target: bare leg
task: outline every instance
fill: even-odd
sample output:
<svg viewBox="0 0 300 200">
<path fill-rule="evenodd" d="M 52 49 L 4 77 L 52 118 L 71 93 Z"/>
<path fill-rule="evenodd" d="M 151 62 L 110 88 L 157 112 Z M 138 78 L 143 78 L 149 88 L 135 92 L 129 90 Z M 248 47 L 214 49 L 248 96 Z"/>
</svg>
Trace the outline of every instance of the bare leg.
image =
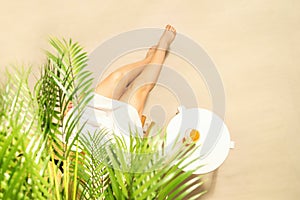
<svg viewBox="0 0 300 200">
<path fill-rule="evenodd" d="M 95 92 L 109 98 L 116 99 L 118 100 L 123 94 L 125 91 L 128 85 L 141 73 L 145 67 L 151 60 L 156 50 L 156 46 L 152 46 L 149 50 L 146 56 L 146 58 L 140 61 L 130 64 L 124 66 L 120 68 L 113 72 L 97 85 Z"/>
<path fill-rule="evenodd" d="M 157 50 L 155 52 L 149 64 L 146 65 L 144 69 L 134 80 L 128 87 L 128 88 L 121 97 L 120 100 L 127 102 L 134 106 L 137 110 L 139 114 L 140 118 L 141 118 L 145 103 L 147 99 L 149 92 L 152 90 L 156 83 L 164 62 L 166 54 L 166 52 L 170 45 L 173 40 L 174 40 L 176 33 L 175 29 L 171 26 L 167 24 L 166 29 L 161 38 L 158 44 Z"/>
</svg>

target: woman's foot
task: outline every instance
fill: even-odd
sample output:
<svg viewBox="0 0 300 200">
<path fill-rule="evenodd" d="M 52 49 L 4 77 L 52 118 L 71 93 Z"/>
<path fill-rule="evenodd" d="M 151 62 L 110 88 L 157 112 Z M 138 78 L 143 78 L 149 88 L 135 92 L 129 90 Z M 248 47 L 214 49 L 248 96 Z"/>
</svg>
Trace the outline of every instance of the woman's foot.
<svg viewBox="0 0 300 200">
<path fill-rule="evenodd" d="M 168 49 L 170 45 L 173 41 L 176 35 L 176 30 L 173 26 L 169 25 L 167 25 L 163 34 L 160 39 L 158 46 L 159 49 L 167 50 Z"/>
</svg>

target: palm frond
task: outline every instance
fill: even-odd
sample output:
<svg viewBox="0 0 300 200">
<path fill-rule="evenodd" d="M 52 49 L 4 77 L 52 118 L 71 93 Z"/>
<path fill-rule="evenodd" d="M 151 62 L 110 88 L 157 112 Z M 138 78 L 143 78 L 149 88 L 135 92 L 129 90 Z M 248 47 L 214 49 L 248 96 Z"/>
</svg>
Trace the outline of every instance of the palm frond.
<svg viewBox="0 0 300 200">
<path fill-rule="evenodd" d="M 188 148 L 183 145 L 175 151 L 172 152 L 172 156 L 165 156 L 161 150 L 163 141 L 159 136 L 151 138 L 147 138 L 131 137 L 130 148 L 124 146 L 125 140 L 116 136 L 110 140 L 110 142 L 105 145 L 98 140 L 104 132 L 101 132 L 88 139 L 84 138 L 82 142 L 87 153 L 86 157 L 90 158 L 86 168 L 92 169 L 100 176 L 89 176 L 91 184 L 84 185 L 85 190 L 88 191 L 92 188 L 96 188 L 100 196 L 99 191 L 107 198 L 112 199 L 136 199 L 140 200 L 147 199 L 182 199 L 189 195 L 190 198 L 202 195 L 200 194 L 190 195 L 190 193 L 202 184 L 201 176 L 196 176 L 189 181 L 188 180 L 196 169 L 184 173 L 181 169 L 185 167 L 184 162 L 197 148 L 193 145 Z M 97 154 L 95 149 L 101 151 L 101 154 Z M 94 183 L 99 187 L 92 187 Z M 104 178 L 109 180 L 104 182 Z M 97 192 L 93 191 L 94 195 Z"/>
<path fill-rule="evenodd" d="M 1 137 L 0 144 L 1 148 L 0 153 L 0 181 L 1 185 L 0 190 L 0 199 L 18 199 L 26 196 L 30 198 L 48 199 L 52 196 L 47 190 L 51 187 L 44 177 L 47 164 L 48 156 L 43 150 L 45 149 L 45 145 L 44 141 L 40 136 L 41 131 L 37 122 L 36 103 L 27 84 L 29 71 L 18 71 L 16 70 L 13 76 L 8 74 L 9 78 L 5 88 L 1 88 L 1 118 L 0 133 Z"/>
<path fill-rule="evenodd" d="M 45 138 L 48 138 L 50 144 L 53 148 L 51 149 L 56 157 L 52 159 L 58 159 L 58 165 L 63 165 L 64 177 L 63 181 L 64 183 L 64 192 L 67 196 L 69 189 L 69 183 L 73 182 L 74 185 L 77 185 L 77 179 L 78 161 L 82 160 L 81 154 L 78 154 L 79 149 L 78 142 L 78 136 L 84 126 L 78 122 L 80 119 L 85 107 L 92 97 L 91 93 L 92 91 L 91 85 L 92 83 L 91 72 L 86 70 L 87 62 L 87 53 L 82 51 L 84 49 L 77 43 L 73 43 L 71 39 L 67 41 L 65 39 L 61 40 L 52 37 L 49 41 L 53 48 L 53 52 L 47 51 L 48 62 L 43 69 L 42 76 L 36 85 L 35 89 L 37 98 L 39 100 L 40 116 L 42 123 L 43 121 L 42 128 Z M 71 112 L 66 116 L 67 109 L 69 102 L 72 102 L 74 106 L 73 112 Z M 72 149 L 76 148 L 76 152 L 72 154 Z M 73 190 L 76 190 L 77 186 L 73 186 Z M 73 163 L 75 160 L 75 166 Z"/>
</svg>

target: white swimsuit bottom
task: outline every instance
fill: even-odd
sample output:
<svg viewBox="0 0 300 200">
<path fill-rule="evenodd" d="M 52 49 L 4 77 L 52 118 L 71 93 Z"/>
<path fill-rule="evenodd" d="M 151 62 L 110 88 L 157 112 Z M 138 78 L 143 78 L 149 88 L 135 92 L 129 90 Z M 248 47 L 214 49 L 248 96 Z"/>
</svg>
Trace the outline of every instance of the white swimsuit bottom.
<svg viewBox="0 0 300 200">
<path fill-rule="evenodd" d="M 80 137 L 84 136 L 88 137 L 92 137 L 99 132 L 104 130 L 113 133 L 118 136 L 129 138 L 130 134 L 133 135 L 138 135 L 143 136 L 143 131 L 142 126 L 137 110 L 130 104 L 109 98 L 93 92 L 93 97 L 92 99 L 85 108 L 83 113 L 79 121 L 80 127 L 85 123 L 84 127 L 80 134 Z M 71 113 L 73 109 L 68 112 L 67 117 Z"/>
</svg>

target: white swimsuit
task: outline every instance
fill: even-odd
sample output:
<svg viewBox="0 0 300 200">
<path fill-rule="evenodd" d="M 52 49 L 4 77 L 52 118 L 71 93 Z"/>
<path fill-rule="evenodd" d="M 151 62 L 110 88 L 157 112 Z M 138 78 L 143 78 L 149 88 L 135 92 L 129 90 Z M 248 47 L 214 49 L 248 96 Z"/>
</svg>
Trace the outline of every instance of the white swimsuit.
<svg viewBox="0 0 300 200">
<path fill-rule="evenodd" d="M 105 129 L 112 132 L 117 135 L 129 139 L 130 133 L 135 135 L 136 134 L 143 136 L 143 131 L 142 126 L 137 110 L 133 106 L 126 103 L 103 96 L 93 92 L 93 98 L 86 107 L 81 118 L 79 122 L 81 126 L 86 123 L 81 133 L 88 137 L 88 132 L 92 135 L 98 132 L 102 129 Z M 67 117 L 71 113 L 73 109 L 68 112 Z"/>
</svg>

